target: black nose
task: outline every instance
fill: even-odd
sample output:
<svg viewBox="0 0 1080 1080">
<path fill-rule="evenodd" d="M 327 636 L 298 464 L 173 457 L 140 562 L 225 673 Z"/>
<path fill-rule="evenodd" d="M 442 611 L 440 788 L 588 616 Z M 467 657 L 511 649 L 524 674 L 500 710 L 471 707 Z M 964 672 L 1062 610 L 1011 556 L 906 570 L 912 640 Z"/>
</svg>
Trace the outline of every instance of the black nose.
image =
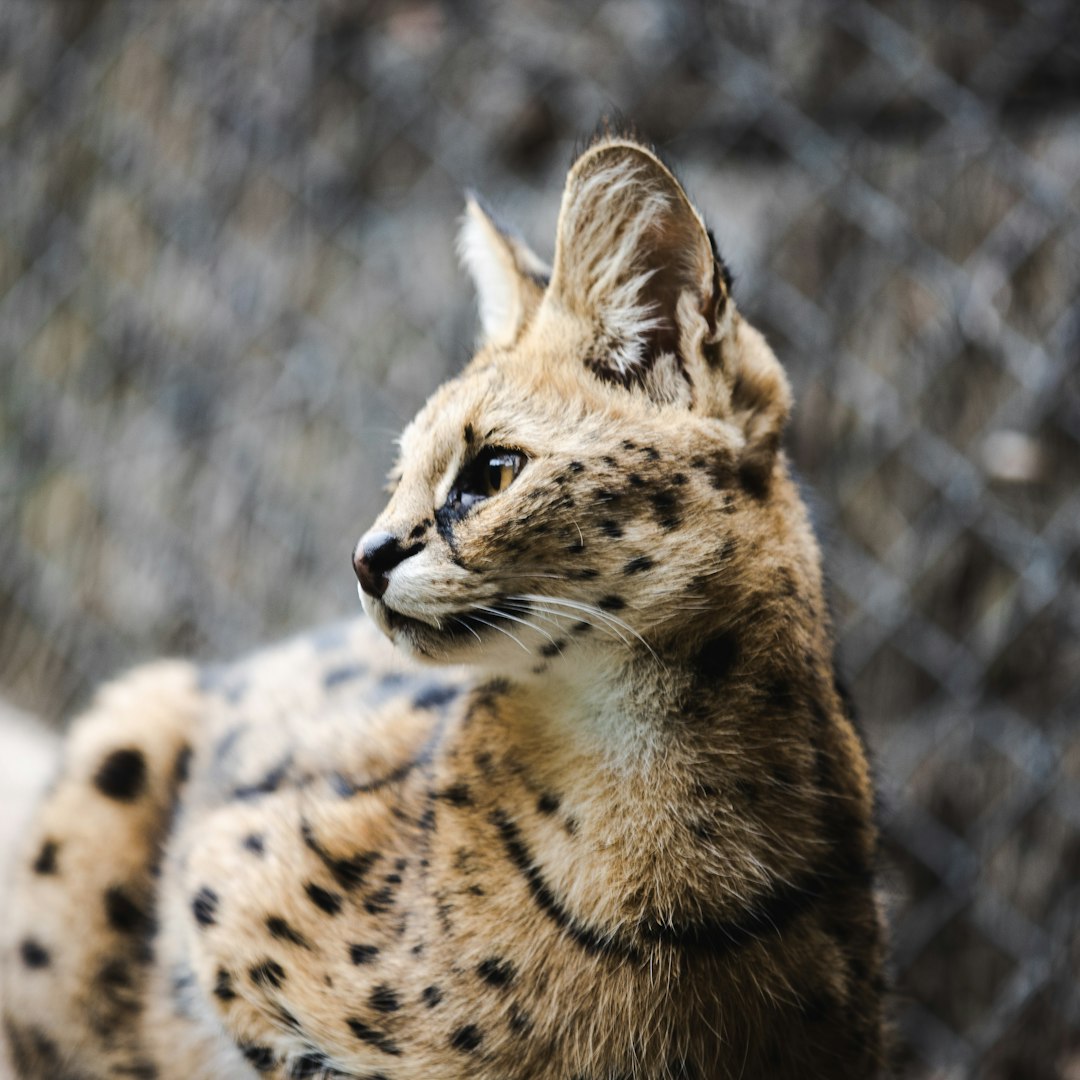
<svg viewBox="0 0 1080 1080">
<path fill-rule="evenodd" d="M 381 531 L 367 534 L 358 542 L 353 554 L 353 565 L 362 589 L 371 596 L 381 598 L 389 585 L 389 573 L 403 561 L 422 550 L 423 544 L 419 543 L 403 548 L 397 536 L 389 532 Z"/>
</svg>

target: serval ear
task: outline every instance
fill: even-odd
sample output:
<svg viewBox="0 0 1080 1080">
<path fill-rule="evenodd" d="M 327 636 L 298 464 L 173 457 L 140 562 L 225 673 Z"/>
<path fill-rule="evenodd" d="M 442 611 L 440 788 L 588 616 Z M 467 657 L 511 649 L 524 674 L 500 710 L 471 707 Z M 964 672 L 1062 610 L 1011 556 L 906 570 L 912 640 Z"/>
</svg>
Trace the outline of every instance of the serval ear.
<svg viewBox="0 0 1080 1080">
<path fill-rule="evenodd" d="M 658 366 L 687 382 L 685 367 L 688 334 L 695 350 L 719 338 L 728 289 L 727 272 L 715 254 L 709 233 L 677 179 L 652 151 L 633 141 L 616 139 L 595 144 L 576 161 L 568 176 L 559 218 L 553 276 L 549 291 L 551 302 L 588 320 L 594 328 L 593 347 L 585 362 L 597 377 L 627 386 L 638 384 L 651 392 L 650 382 L 671 383 L 671 375 L 652 370 Z"/>
<path fill-rule="evenodd" d="M 472 278 L 478 294 L 481 343 L 507 347 L 515 341 L 539 305 L 550 274 L 549 267 L 519 238 L 498 224 L 473 193 L 469 192 L 458 240 L 459 257 Z"/>
</svg>

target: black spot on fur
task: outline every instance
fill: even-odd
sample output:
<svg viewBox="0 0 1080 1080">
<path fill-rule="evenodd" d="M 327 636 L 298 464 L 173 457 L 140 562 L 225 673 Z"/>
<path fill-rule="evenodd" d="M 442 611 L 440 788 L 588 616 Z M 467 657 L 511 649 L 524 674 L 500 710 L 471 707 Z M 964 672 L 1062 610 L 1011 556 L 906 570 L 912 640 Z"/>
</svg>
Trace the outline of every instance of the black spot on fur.
<svg viewBox="0 0 1080 1080">
<path fill-rule="evenodd" d="M 644 572 L 652 568 L 655 564 L 653 559 L 647 556 L 638 556 L 628 561 L 623 568 L 624 575 L 630 575 Z"/>
<path fill-rule="evenodd" d="M 259 1072 L 271 1072 L 275 1067 L 275 1058 L 271 1048 L 259 1045 L 248 1045 L 241 1048 L 246 1060 Z"/>
<path fill-rule="evenodd" d="M 331 856 L 318 841 L 310 824 L 306 821 L 301 824 L 301 834 L 306 846 L 318 856 L 339 885 L 347 891 L 354 889 L 362 885 L 371 868 L 381 856 L 376 852 L 361 852 L 346 858 Z"/>
<path fill-rule="evenodd" d="M 118 801 L 131 802 L 141 795 L 145 788 L 147 771 L 144 755 L 138 749 L 121 749 L 113 752 L 104 759 L 94 777 L 94 784 L 103 795 Z"/>
<path fill-rule="evenodd" d="M 768 494 L 770 477 L 768 471 L 761 467 L 743 464 L 739 468 L 737 474 L 739 485 L 749 496 L 757 501 L 763 501 Z"/>
<path fill-rule="evenodd" d="M 576 460 L 570 462 L 569 467 L 570 471 L 576 474 L 579 474 L 584 471 L 585 467 L 581 462 Z"/>
<path fill-rule="evenodd" d="M 617 595 L 612 594 L 602 597 L 598 602 L 598 606 L 602 609 L 608 611 L 616 611 L 624 609 L 626 605 L 625 601 Z"/>
<path fill-rule="evenodd" d="M 321 1080 L 351 1080 L 351 1076 L 334 1068 L 331 1059 L 319 1051 L 311 1050 L 293 1061 L 289 1067 L 288 1076 L 291 1080 L 305 1080 L 312 1077 L 317 1077 Z M 365 1073 L 362 1080 L 390 1080 L 384 1073 Z"/>
<path fill-rule="evenodd" d="M 213 992 L 221 1001 L 231 1001 L 236 997 L 236 993 L 232 986 L 232 979 L 230 973 L 223 968 L 219 968 L 216 974 L 216 979 Z"/>
<path fill-rule="evenodd" d="M 263 836 L 261 834 L 253 833 L 245 837 L 242 845 L 244 849 L 254 854 L 261 856 L 265 853 L 265 848 Z"/>
<path fill-rule="evenodd" d="M 450 1044 L 452 1048 L 461 1052 L 470 1053 L 478 1049 L 483 1040 L 483 1034 L 477 1026 L 472 1024 L 468 1024 L 456 1029 L 450 1034 Z"/>
<path fill-rule="evenodd" d="M 413 706 L 418 709 L 436 709 L 441 708 L 456 698 L 459 693 L 459 689 L 453 686 L 436 684 L 432 684 L 417 694 L 413 700 Z"/>
<path fill-rule="evenodd" d="M 249 970 L 249 977 L 254 984 L 260 986 L 268 986 L 279 989 L 286 977 L 286 973 L 281 965 L 275 961 L 269 959 L 252 966 Z"/>
<path fill-rule="evenodd" d="M 373 962 L 378 956 L 380 951 L 377 946 L 365 944 L 351 944 L 349 947 L 349 953 L 352 963 L 356 965 L 365 965 Z"/>
<path fill-rule="evenodd" d="M 367 672 L 367 667 L 359 663 L 349 663 L 328 670 L 323 677 L 323 685 L 325 689 L 330 690 L 347 682 L 363 677 Z"/>
<path fill-rule="evenodd" d="M 312 882 L 307 882 L 304 887 L 306 894 L 313 904 L 330 915 L 336 915 L 340 911 L 342 903 L 342 897 L 338 894 L 331 892 Z"/>
<path fill-rule="evenodd" d="M 34 873 L 41 875 L 49 875 L 56 874 L 58 870 L 57 856 L 59 848 L 58 842 L 51 840 L 45 840 L 32 866 Z"/>
<path fill-rule="evenodd" d="M 720 683 L 730 675 L 738 660 L 740 650 L 738 637 L 733 630 L 725 630 L 707 639 L 692 659 L 692 665 L 696 675 L 702 680 L 713 685 Z"/>
<path fill-rule="evenodd" d="M 375 915 L 384 914 L 393 907 L 394 899 L 394 890 L 389 887 L 384 887 L 368 895 L 364 900 L 363 905 L 364 909 L 368 914 Z"/>
<path fill-rule="evenodd" d="M 620 538 L 624 535 L 624 531 L 620 524 L 611 519 L 604 519 L 599 524 L 601 531 L 610 538 L 616 539 Z"/>
<path fill-rule="evenodd" d="M 541 648 L 541 655 L 547 658 L 552 658 L 560 654 L 568 643 L 566 639 L 562 638 L 544 644 Z"/>
<path fill-rule="evenodd" d="M 537 809 L 541 814 L 550 815 L 558 811 L 561 804 L 561 800 L 557 795 L 545 792 L 538 798 L 537 805 Z"/>
<path fill-rule="evenodd" d="M 457 783 L 448 787 L 437 793 L 437 797 L 447 802 L 456 807 L 462 807 L 471 806 L 473 802 L 471 794 L 467 785 L 463 783 Z"/>
<path fill-rule="evenodd" d="M 373 989 L 369 998 L 369 1003 L 371 1007 L 380 1012 L 392 1012 L 400 1009 L 401 1003 L 397 992 L 392 988 L 384 984 L 380 984 Z"/>
<path fill-rule="evenodd" d="M 652 493 L 649 497 L 657 522 L 664 529 L 669 531 L 679 526 L 681 520 L 678 515 L 678 501 L 672 492 L 665 490 L 660 490 Z"/>
<path fill-rule="evenodd" d="M 481 962 L 477 967 L 477 973 L 483 981 L 494 987 L 500 988 L 509 987 L 513 983 L 516 973 L 514 965 L 510 962 L 500 957 L 489 957 Z"/>
<path fill-rule="evenodd" d="M 647 460 L 654 461 L 660 461 L 661 456 L 655 448 L 651 446 L 642 447 L 642 452 L 645 456 Z"/>
<path fill-rule="evenodd" d="M 120 933 L 129 934 L 143 933 L 150 929 L 151 923 L 150 916 L 130 895 L 122 886 L 110 886 L 104 894 L 104 902 L 106 917 L 111 928 Z"/>
<path fill-rule="evenodd" d="M 579 539 L 568 545 L 566 549 L 569 554 L 579 554 L 585 551 L 585 545 L 583 539 Z"/>
<path fill-rule="evenodd" d="M 443 997 L 441 989 L 436 985 L 429 985 L 423 991 L 421 997 L 423 1002 L 429 1008 L 433 1008 L 441 1002 Z"/>
<path fill-rule="evenodd" d="M 289 1067 L 288 1077 L 292 1080 L 305 1080 L 314 1076 L 324 1077 L 331 1068 L 330 1060 L 316 1050 L 294 1060 Z"/>
<path fill-rule="evenodd" d="M 272 938 L 288 942 L 304 949 L 310 949 L 310 945 L 307 940 L 288 923 L 284 918 L 274 915 L 266 917 L 266 927 Z"/>
<path fill-rule="evenodd" d="M 200 926 L 210 926 L 216 922 L 216 915 L 219 899 L 215 891 L 207 887 L 203 887 L 196 894 L 192 902 L 193 915 Z"/>
<path fill-rule="evenodd" d="M 508 1024 L 510 1029 L 514 1034 L 521 1035 L 527 1034 L 532 1028 L 532 1020 L 530 1015 L 515 1003 L 510 1006 L 508 1013 Z"/>
<path fill-rule="evenodd" d="M 32 969 L 41 969 L 50 965 L 50 953 L 33 938 L 27 938 L 22 941 L 19 947 L 20 958 L 26 967 Z"/>
<path fill-rule="evenodd" d="M 402 1052 L 399 1046 L 385 1033 L 373 1028 L 358 1018 L 347 1018 L 346 1023 L 356 1038 L 374 1047 L 384 1053 L 391 1056 L 400 1056 Z"/>
<path fill-rule="evenodd" d="M 265 774 L 260 780 L 253 784 L 236 786 L 232 792 L 232 798 L 241 801 L 250 800 L 277 791 L 287 774 L 292 762 L 292 755 L 288 756 Z"/>
</svg>

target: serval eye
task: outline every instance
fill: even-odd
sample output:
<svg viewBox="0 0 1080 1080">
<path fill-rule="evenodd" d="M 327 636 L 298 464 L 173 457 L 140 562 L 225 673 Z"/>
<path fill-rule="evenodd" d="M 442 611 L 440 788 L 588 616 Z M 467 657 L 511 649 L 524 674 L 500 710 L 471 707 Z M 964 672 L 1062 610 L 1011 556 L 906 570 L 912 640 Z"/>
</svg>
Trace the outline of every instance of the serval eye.
<svg viewBox="0 0 1080 1080">
<path fill-rule="evenodd" d="M 490 497 L 506 489 L 515 478 L 521 467 L 521 456 L 510 452 L 500 452 L 488 459 L 485 469 L 483 494 Z"/>
<path fill-rule="evenodd" d="M 505 491 L 520 472 L 525 462 L 525 456 L 517 451 L 496 447 L 489 447 L 482 450 L 462 471 L 455 486 L 452 498 L 460 507 L 467 508 L 475 503 Z"/>
</svg>

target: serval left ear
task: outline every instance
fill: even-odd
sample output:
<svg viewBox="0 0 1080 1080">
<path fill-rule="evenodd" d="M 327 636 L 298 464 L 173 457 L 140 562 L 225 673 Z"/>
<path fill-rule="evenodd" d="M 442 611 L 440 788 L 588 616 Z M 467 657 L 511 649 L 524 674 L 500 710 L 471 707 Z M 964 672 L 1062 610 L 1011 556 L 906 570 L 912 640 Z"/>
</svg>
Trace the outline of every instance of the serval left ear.
<svg viewBox="0 0 1080 1080">
<path fill-rule="evenodd" d="M 597 376 L 623 385 L 646 384 L 650 370 L 663 358 L 677 366 L 684 333 L 694 333 L 699 345 L 718 338 L 728 290 L 726 271 L 716 256 L 706 226 L 676 178 L 654 153 L 636 142 L 618 139 L 603 141 L 583 153 L 568 175 L 559 218 L 554 269 L 549 291 L 551 302 L 588 320 L 596 329 L 596 343 L 588 364 Z"/>
<path fill-rule="evenodd" d="M 472 192 L 467 194 L 466 208 L 458 238 L 458 251 L 462 262 L 472 278 L 477 291 L 479 311 L 481 344 L 509 346 L 517 339 L 539 305 L 550 274 L 549 267 L 518 237 L 498 224 Z"/>
</svg>

